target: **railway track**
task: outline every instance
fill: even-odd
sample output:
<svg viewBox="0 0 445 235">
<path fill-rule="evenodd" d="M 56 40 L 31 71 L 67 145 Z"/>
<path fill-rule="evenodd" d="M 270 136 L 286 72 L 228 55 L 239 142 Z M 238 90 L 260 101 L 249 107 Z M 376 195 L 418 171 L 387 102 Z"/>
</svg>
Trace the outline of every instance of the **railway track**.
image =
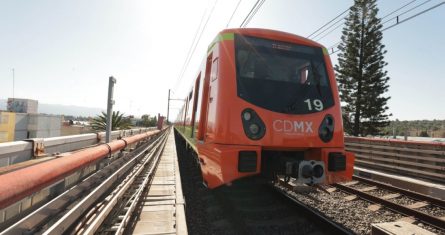
<svg viewBox="0 0 445 235">
<path fill-rule="evenodd" d="M 164 131 L 158 138 L 142 141 L 134 151 L 125 154 L 121 157 L 113 160 L 109 160 L 108 165 L 90 176 L 81 182 L 31 213 L 20 220 L 4 229 L 0 234 L 93 234 L 94 232 L 120 234 L 131 224 L 132 213 L 137 206 L 138 200 L 151 180 L 151 176 L 164 146 L 168 131 Z"/>
<path fill-rule="evenodd" d="M 439 234 L 445 234 L 445 216 L 444 201 L 431 197 L 364 178 L 354 176 L 353 181 L 315 188 L 296 184 L 279 179 L 275 185 L 283 194 L 309 210 L 322 215 L 327 223 L 334 223 L 334 225 L 341 225 L 357 234 L 369 234 L 371 230 L 371 225 L 386 222 L 394 222 L 400 220 L 415 224 L 429 231 Z"/>
<path fill-rule="evenodd" d="M 134 219 L 133 212 L 137 209 L 139 202 L 148 189 L 151 182 L 167 137 L 166 133 L 153 143 L 154 147 L 147 151 L 146 154 L 137 164 L 120 184 L 103 200 L 97 203 L 77 225 L 71 234 L 121 234 L 132 229 Z"/>
<path fill-rule="evenodd" d="M 278 179 L 278 180 L 275 184 L 271 185 L 274 189 L 284 197 L 290 200 L 296 204 L 300 208 L 308 213 L 312 214 L 319 220 L 324 222 L 328 226 L 329 226 L 332 231 L 336 231 L 335 235 L 336 234 L 354 234 L 353 231 L 338 223 L 337 223 L 327 216 L 314 208 L 298 200 L 290 194 L 288 190 L 293 191 L 295 190 L 295 186 L 288 183 L 283 180 Z M 313 189 L 304 187 L 299 190 L 308 192 L 310 191 L 314 191 Z"/>
<path fill-rule="evenodd" d="M 343 184 L 333 184 L 334 187 L 340 190 L 359 197 L 372 203 L 371 208 L 379 209 L 382 206 L 395 212 L 408 216 L 445 231 L 445 201 L 403 189 L 364 178 L 355 176 L 353 181 Z"/>
<path fill-rule="evenodd" d="M 240 180 L 229 186 L 223 187 L 212 192 L 216 202 L 221 206 L 221 211 L 222 219 L 216 220 L 213 223 L 216 231 L 220 232 L 227 231 L 227 226 L 220 226 L 225 222 L 235 234 L 293 234 L 297 232 L 300 234 L 309 234 L 313 233 L 326 234 L 351 234 L 351 232 L 334 223 L 329 223 L 322 214 L 315 213 L 303 205 L 298 204 L 286 197 L 276 190 L 268 183 L 263 180 L 254 177 Z"/>
<path fill-rule="evenodd" d="M 335 223 L 329 223 L 327 218 L 302 204 L 298 204 L 278 190 L 272 187 L 270 183 L 261 178 L 255 177 L 244 178 L 225 186 L 212 190 L 206 189 L 202 182 L 199 164 L 194 158 L 192 150 L 183 147 L 185 143 L 181 138 L 177 136 L 177 148 L 180 164 L 183 188 L 186 201 L 187 224 L 190 234 L 352 234 L 351 231 Z"/>
</svg>

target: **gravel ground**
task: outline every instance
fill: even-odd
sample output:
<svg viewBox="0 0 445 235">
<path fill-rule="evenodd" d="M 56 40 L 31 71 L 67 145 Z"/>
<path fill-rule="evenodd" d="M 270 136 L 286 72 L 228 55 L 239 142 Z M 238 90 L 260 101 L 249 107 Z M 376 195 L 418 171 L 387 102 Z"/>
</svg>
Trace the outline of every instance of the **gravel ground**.
<svg viewBox="0 0 445 235">
<path fill-rule="evenodd" d="M 391 192 L 387 190 L 381 189 L 377 189 L 375 190 L 370 191 L 366 192 L 374 196 L 381 197 L 385 195 L 392 194 L 395 192 Z"/>
<path fill-rule="evenodd" d="M 424 212 L 424 213 L 432 215 L 438 217 L 444 217 L 445 215 L 445 209 L 435 206 L 425 206 L 427 207 L 418 208 L 417 210 Z M 419 201 L 409 198 L 405 196 L 403 196 L 390 200 L 393 202 L 404 205 L 409 205 Z M 392 194 L 396 193 L 385 189 L 377 189 L 366 192 L 374 196 L 381 197 L 385 195 Z M 369 187 L 369 185 L 360 184 L 356 184 L 354 188 L 359 189 Z"/>
<path fill-rule="evenodd" d="M 300 201 L 317 209 L 326 215 L 334 221 L 343 225 L 358 234 L 370 234 L 372 223 L 379 223 L 396 221 L 404 217 L 404 216 L 383 208 L 376 211 L 369 210 L 368 207 L 372 203 L 358 199 L 350 201 L 344 200 L 349 194 L 337 190 L 331 194 L 318 190 L 314 192 L 306 193 L 299 193 L 291 192 L 287 189 L 281 188 Z M 417 225 L 437 234 L 444 234 L 444 231 L 440 231 L 430 226 L 419 223 Z M 390 193 L 389 191 L 381 190 L 374 190 L 376 194 L 382 194 L 382 195 Z M 403 197 L 398 201 L 408 203 L 414 200 L 404 197 Z M 441 211 L 437 213 L 443 213 Z"/>
<path fill-rule="evenodd" d="M 396 198 L 390 199 L 391 202 L 401 205 L 407 206 L 415 203 L 419 201 L 414 200 L 405 196 L 400 196 L 402 197 L 398 197 Z"/>
<path fill-rule="evenodd" d="M 305 203 L 317 209 L 336 222 L 341 224 L 358 234 L 369 234 L 371 230 L 371 223 L 377 223 L 394 221 L 403 217 L 388 210 L 380 210 L 373 212 L 366 208 L 371 204 L 362 200 L 356 200 L 348 201 L 343 198 L 349 194 L 337 191 L 330 194 L 319 191 L 312 193 L 304 194 L 289 192 L 292 196 Z"/>
<path fill-rule="evenodd" d="M 428 206 L 420 208 L 417 210 L 424 212 L 424 213 L 432 215 L 438 217 L 445 217 L 445 210 L 436 206 Z"/>
</svg>

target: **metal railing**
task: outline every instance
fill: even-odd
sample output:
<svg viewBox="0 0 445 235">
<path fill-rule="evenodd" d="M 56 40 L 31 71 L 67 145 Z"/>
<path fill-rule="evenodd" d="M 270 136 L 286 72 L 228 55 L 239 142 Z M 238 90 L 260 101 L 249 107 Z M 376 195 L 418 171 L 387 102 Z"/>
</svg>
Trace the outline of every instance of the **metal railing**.
<svg viewBox="0 0 445 235">
<path fill-rule="evenodd" d="M 58 153 L 63 153 L 80 149 L 93 145 L 101 143 L 105 141 L 105 132 L 98 132 L 100 133 L 95 133 L 46 138 L 37 138 L 19 141 L 0 143 L 0 167 L 7 166 L 37 158 L 45 157 L 54 155 Z M 155 126 L 151 128 L 145 128 L 124 130 L 112 131 L 111 134 L 111 139 L 113 140 L 138 134 L 156 129 Z"/>
<path fill-rule="evenodd" d="M 364 167 L 370 169 L 381 170 L 411 177 L 427 179 L 436 182 L 445 183 L 445 143 L 435 143 L 415 141 L 404 141 L 388 139 L 379 139 L 352 137 L 345 137 L 345 144 L 347 150 L 355 153 L 355 165 Z"/>
<path fill-rule="evenodd" d="M 151 128 L 122 131 L 113 133 L 115 137 L 121 139 L 121 141 L 114 141 L 108 144 L 96 145 L 92 145 L 88 143 L 78 144 L 85 140 L 89 140 L 91 134 L 43 139 L 48 141 L 52 147 L 58 151 L 64 148 L 68 148 L 75 151 L 66 156 L 62 154 L 52 157 L 45 162 L 33 165 L 28 163 L 29 161 L 1 168 L 0 169 L 9 168 L 18 165 L 23 165 L 22 167 L 9 171 L 0 172 L 1 182 L 5 182 L 0 187 L 0 229 L 11 221 L 15 221 L 20 215 L 30 213 L 28 212 L 58 195 L 66 190 L 72 187 L 95 172 L 106 166 L 115 159 L 122 159 L 119 157 L 115 158 L 114 156 L 122 156 L 127 151 L 121 152 L 124 148 L 129 151 L 138 145 L 142 141 L 157 137 L 160 132 Z M 98 133 L 95 138 L 100 143 L 100 135 L 103 133 Z M 27 181 L 28 183 L 21 182 L 16 183 L 13 181 Z M 15 149 L 20 151 L 20 147 Z M 9 153 L 14 153 L 14 151 L 9 151 Z M 28 156 L 33 153 L 30 151 Z M 55 146 L 59 146 L 58 150 Z"/>
</svg>

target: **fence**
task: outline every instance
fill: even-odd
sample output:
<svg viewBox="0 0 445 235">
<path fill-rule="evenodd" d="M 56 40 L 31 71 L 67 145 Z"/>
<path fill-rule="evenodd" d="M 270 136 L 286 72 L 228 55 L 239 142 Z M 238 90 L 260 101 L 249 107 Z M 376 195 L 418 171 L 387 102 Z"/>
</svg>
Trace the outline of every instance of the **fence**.
<svg viewBox="0 0 445 235">
<path fill-rule="evenodd" d="M 366 168 L 393 172 L 402 175 L 427 179 L 436 182 L 445 183 L 445 143 L 437 143 L 414 141 L 406 141 L 386 139 L 359 138 L 357 137 L 345 137 L 345 144 L 347 150 L 355 153 L 356 159 L 355 164 Z"/>
</svg>

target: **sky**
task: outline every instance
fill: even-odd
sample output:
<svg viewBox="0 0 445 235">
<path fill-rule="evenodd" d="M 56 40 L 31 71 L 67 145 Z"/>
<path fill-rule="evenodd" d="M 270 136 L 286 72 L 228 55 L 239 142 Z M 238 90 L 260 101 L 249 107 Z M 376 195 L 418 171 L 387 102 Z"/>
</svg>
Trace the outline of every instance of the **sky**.
<svg viewBox="0 0 445 235">
<path fill-rule="evenodd" d="M 139 0 L 119 1 L 115 0 L 67 1 L 45 0 L 32 1 L 18 0 L 1 0 L 0 5 L 0 100 L 13 96 L 13 68 L 15 72 L 14 97 L 36 99 L 42 103 L 74 105 L 106 109 L 108 77 L 113 75 L 117 80 L 114 97 L 116 103 L 113 109 L 138 116 L 147 113 L 153 115 L 159 113 L 166 116 L 168 89 L 172 89 L 172 98 L 184 98 L 190 89 L 199 67 L 205 56 L 207 47 L 219 31 L 225 28 L 238 28 L 257 0 L 242 0 L 229 24 L 229 20 L 239 0 L 191 0 L 183 1 Z M 445 76 L 443 70 L 445 63 L 445 29 L 445 4 L 437 8 L 384 32 L 383 42 L 387 48 L 386 60 L 390 87 L 387 95 L 392 97 L 388 103 L 391 119 L 407 120 L 426 119 L 445 119 Z M 352 5 L 352 0 L 325 1 L 321 0 L 266 0 L 247 27 L 281 30 L 306 37 Z M 180 74 L 195 35 L 202 19 L 208 21 L 184 74 L 180 80 Z M 401 0 L 389 1 L 379 0 L 377 3 L 382 17 L 412 0 Z M 341 27 L 321 39 L 315 38 L 327 48 L 340 41 Z M 415 13 L 439 3 L 444 0 L 431 0 L 412 12 L 400 16 L 401 21 Z M 175 117 L 181 102 L 172 101 L 170 117 Z M 334 54 L 330 57 L 335 65 L 338 57 Z M 425 1 L 417 0 L 410 7 Z"/>
</svg>

